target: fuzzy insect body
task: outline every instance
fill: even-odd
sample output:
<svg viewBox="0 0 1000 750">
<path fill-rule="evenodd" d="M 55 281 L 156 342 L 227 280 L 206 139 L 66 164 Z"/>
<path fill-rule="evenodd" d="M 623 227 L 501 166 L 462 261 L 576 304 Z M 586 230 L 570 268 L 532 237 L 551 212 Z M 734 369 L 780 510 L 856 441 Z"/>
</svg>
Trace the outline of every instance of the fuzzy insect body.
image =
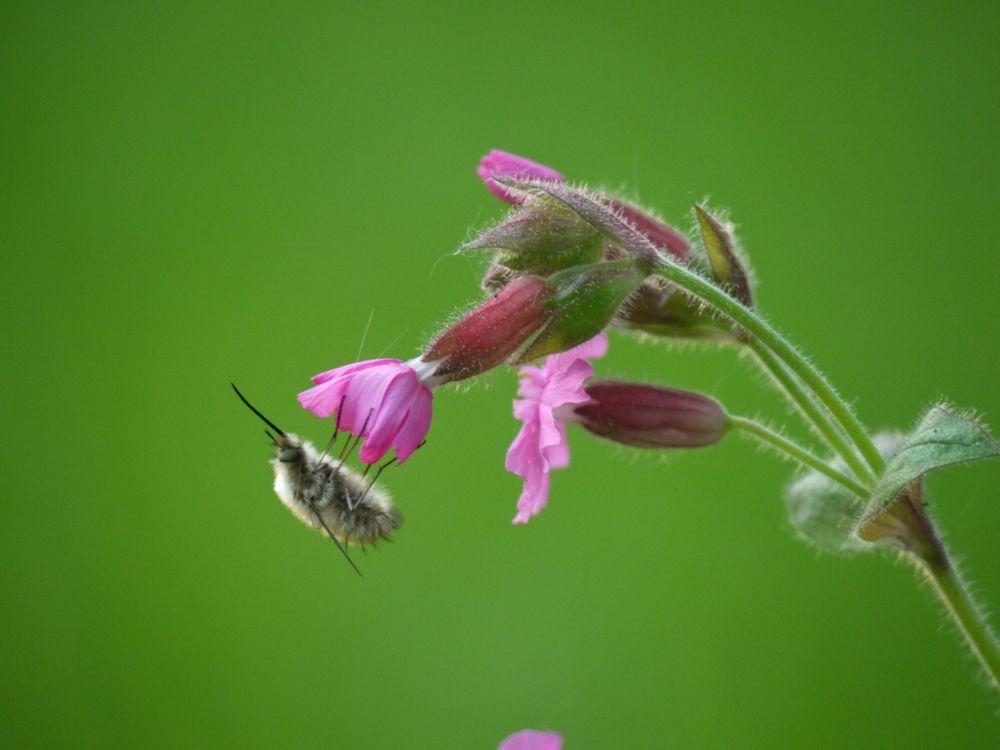
<svg viewBox="0 0 1000 750">
<path fill-rule="evenodd" d="M 312 444 L 288 433 L 271 462 L 275 472 L 275 492 L 286 507 L 305 524 L 318 530 L 327 529 L 340 543 L 366 545 L 385 539 L 402 524 L 403 517 L 394 506 L 388 493 L 349 467 L 325 454 L 320 454 Z"/>
<path fill-rule="evenodd" d="M 277 434 L 265 431 L 275 445 L 275 456 L 270 461 L 275 473 L 274 489 L 281 502 L 300 520 L 308 526 L 326 533 L 359 575 L 360 571 L 347 552 L 346 545 L 373 545 L 380 540 L 389 540 L 390 534 L 401 526 L 403 518 L 392 502 L 390 495 L 377 484 L 378 475 L 396 459 L 382 465 L 371 480 L 347 466 L 342 458 L 335 460 L 325 452 L 319 453 L 312 443 L 292 434 L 285 433 L 253 406 L 232 383 L 233 389 L 246 406 Z M 350 439 L 344 450 L 350 450 Z"/>
</svg>

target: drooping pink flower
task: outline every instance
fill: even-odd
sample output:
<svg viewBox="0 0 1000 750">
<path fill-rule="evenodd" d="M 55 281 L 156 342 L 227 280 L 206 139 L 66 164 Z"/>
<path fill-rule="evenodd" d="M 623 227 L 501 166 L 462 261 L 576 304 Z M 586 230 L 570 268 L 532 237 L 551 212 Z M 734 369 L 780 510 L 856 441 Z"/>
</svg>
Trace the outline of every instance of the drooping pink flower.
<svg viewBox="0 0 1000 750">
<path fill-rule="evenodd" d="M 507 453 L 505 469 L 523 478 L 524 486 L 517 503 L 518 511 L 513 523 L 525 523 L 548 503 L 550 469 L 562 468 L 570 464 L 565 425 L 553 412 L 563 405 L 586 402 L 589 398 L 583 385 L 595 373 L 588 360 L 604 356 L 608 346 L 606 334 L 602 333 L 592 339 L 563 353 L 548 356 L 542 367 L 527 366 L 521 368 L 521 383 L 517 394 L 522 398 L 514 401 L 514 416 L 524 423 Z"/>
<path fill-rule="evenodd" d="M 370 464 L 379 461 L 390 449 L 394 449 L 401 464 L 421 445 L 430 427 L 432 392 L 414 367 L 397 359 L 375 359 L 339 367 L 316 375 L 311 379 L 315 386 L 299 394 L 298 398 L 303 407 L 320 417 L 329 417 L 339 411 L 337 427 L 363 439 L 360 455 L 362 461 Z"/>
<path fill-rule="evenodd" d="M 559 734 L 552 732 L 542 732 L 531 730 L 523 730 L 504 739 L 497 750 L 561 750 L 563 743 L 563 739 Z"/>
<path fill-rule="evenodd" d="M 494 149 L 482 157 L 476 171 L 478 176 L 483 180 L 487 188 L 503 201 L 515 205 L 523 203 L 524 197 L 508 190 L 494 181 L 492 177 L 514 177 L 522 179 L 536 179 L 554 181 L 564 181 L 564 177 L 554 169 L 517 155 Z"/>
<path fill-rule="evenodd" d="M 361 461 L 371 464 L 378 461 L 392 448 L 401 464 L 419 447 L 430 428 L 432 390 L 440 385 L 479 375 L 504 363 L 550 319 L 552 311 L 546 304 L 553 291 L 544 279 L 526 275 L 483 302 L 436 338 L 421 356 L 407 362 L 396 359 L 375 359 L 338 367 L 312 377 L 315 386 L 299 394 L 298 398 L 303 407 L 320 417 L 327 418 L 337 414 L 337 427 L 363 439 L 360 454 Z"/>
</svg>

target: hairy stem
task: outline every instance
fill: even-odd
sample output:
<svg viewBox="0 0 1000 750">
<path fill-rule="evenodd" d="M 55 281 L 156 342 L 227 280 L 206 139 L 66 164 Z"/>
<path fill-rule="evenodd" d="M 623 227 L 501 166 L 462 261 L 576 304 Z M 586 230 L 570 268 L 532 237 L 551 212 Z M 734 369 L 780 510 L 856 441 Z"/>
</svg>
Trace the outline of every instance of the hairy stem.
<svg viewBox="0 0 1000 750">
<path fill-rule="evenodd" d="M 987 622 L 984 614 L 977 606 L 955 568 L 947 559 L 931 561 L 918 558 L 920 565 L 932 583 L 935 591 L 943 602 L 949 614 L 958 626 L 968 645 L 989 677 L 994 688 L 1000 690 L 1000 643 Z"/>
<path fill-rule="evenodd" d="M 779 366 L 769 369 L 826 438 L 825 430 L 832 435 L 838 433 L 826 424 L 824 409 L 833 417 L 870 467 L 871 473 L 860 471 L 860 463 L 849 449 L 842 455 L 862 481 L 881 474 L 885 467 L 885 462 L 865 429 L 851 409 L 822 374 L 793 345 L 757 314 L 698 273 L 657 252 L 654 257 L 656 270 L 665 278 L 716 310 L 742 328 L 755 343 L 754 351 L 759 355 L 763 351 L 765 367 L 770 362 Z M 926 557 L 915 554 L 938 594 L 995 688 L 1000 689 L 1000 643 L 934 535 L 934 553 Z M 776 447 L 829 476 L 863 497 L 867 496 L 865 489 L 851 478 L 846 477 L 797 445 L 749 420 L 733 422 L 741 418 L 730 418 L 731 424 Z M 795 390 L 799 382 L 815 396 L 816 404 L 809 394 Z"/>
<path fill-rule="evenodd" d="M 812 390 L 820 401 L 838 421 L 877 475 L 884 467 L 884 461 L 867 432 L 856 416 L 818 369 L 814 366 L 789 342 L 761 317 L 696 272 L 657 253 L 656 269 L 662 276 L 717 310 L 755 337 L 766 347 Z"/>
<path fill-rule="evenodd" d="M 728 426 L 732 429 L 736 429 L 764 444 L 776 449 L 783 454 L 810 468 L 817 470 L 840 484 L 859 497 L 864 498 L 868 495 L 866 488 L 859 484 L 852 478 L 844 474 L 793 441 L 783 436 L 760 423 L 748 418 L 738 416 L 728 415 Z"/>
<path fill-rule="evenodd" d="M 749 337 L 746 343 L 756 356 L 761 366 L 772 378 L 807 421 L 844 461 L 858 479 L 867 483 L 873 482 L 875 478 L 870 467 L 863 461 L 857 451 L 845 437 L 841 429 L 826 410 L 802 385 L 798 378 L 765 346 L 757 338 Z"/>
</svg>

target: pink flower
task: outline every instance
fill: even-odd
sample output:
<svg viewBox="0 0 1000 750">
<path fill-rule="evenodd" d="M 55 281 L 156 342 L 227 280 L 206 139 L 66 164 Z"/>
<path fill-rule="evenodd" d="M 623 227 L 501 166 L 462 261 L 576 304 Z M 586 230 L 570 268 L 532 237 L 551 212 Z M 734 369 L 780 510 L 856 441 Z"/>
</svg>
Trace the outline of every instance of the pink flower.
<svg viewBox="0 0 1000 750">
<path fill-rule="evenodd" d="M 347 365 L 318 374 L 311 379 L 315 386 L 299 394 L 298 398 L 303 407 L 320 417 L 326 418 L 338 411 L 338 428 L 364 439 L 360 452 L 361 461 L 369 464 L 377 462 L 391 449 L 395 449 L 399 462 L 403 463 L 421 444 L 430 427 L 432 393 L 414 367 L 397 359 L 375 359 Z"/>
<path fill-rule="evenodd" d="M 563 739 L 559 734 L 552 732 L 541 732 L 530 730 L 524 730 L 504 739 L 497 750 L 561 750 L 563 743 Z"/>
<path fill-rule="evenodd" d="M 526 158 L 506 152 L 494 149 L 481 158 L 476 174 L 483 180 L 487 188 L 503 201 L 516 205 L 522 204 L 524 198 L 509 191 L 502 186 L 493 181 L 492 177 L 514 177 L 524 179 L 536 179 L 560 182 L 565 179 L 560 173 L 555 170 Z"/>
<path fill-rule="evenodd" d="M 523 398 L 514 401 L 514 416 L 524 423 L 507 453 L 505 468 L 524 479 L 524 487 L 517 504 L 518 511 L 513 523 L 525 523 L 547 504 L 549 488 L 549 473 L 551 469 L 562 468 L 570 464 L 565 425 L 553 412 L 562 405 L 580 403 L 590 400 L 583 385 L 595 372 L 587 359 L 603 357 L 607 350 L 607 336 L 602 332 L 589 341 L 565 352 L 547 357 L 543 367 L 521 367 L 522 380 L 517 394 Z"/>
</svg>

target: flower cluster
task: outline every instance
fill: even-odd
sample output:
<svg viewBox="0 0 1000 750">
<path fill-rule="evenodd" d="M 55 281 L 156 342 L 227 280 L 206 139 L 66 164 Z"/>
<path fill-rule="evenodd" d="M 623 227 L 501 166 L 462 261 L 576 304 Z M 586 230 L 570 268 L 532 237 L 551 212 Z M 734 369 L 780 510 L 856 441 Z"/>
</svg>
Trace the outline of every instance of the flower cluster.
<svg viewBox="0 0 1000 750">
<path fill-rule="evenodd" d="M 984 666 L 1000 684 L 996 666 L 1000 649 L 957 579 L 921 501 L 923 475 L 942 466 L 1000 455 L 1000 447 L 976 421 L 942 408 L 932 410 L 910 435 L 894 440 L 897 452 L 885 454 L 817 368 L 755 312 L 754 280 L 730 223 L 698 204 L 692 208 L 701 242 L 696 242 L 627 199 L 570 184 L 560 172 L 521 156 L 494 150 L 482 158 L 476 172 L 490 192 L 510 207 L 506 216 L 462 247 L 459 252 L 491 254 L 482 285 L 491 295 L 437 337 L 412 360 L 380 359 L 346 365 L 314 376 L 314 386 L 298 395 L 303 407 L 356 436 L 362 461 L 371 465 L 393 450 L 401 464 L 421 445 L 430 427 L 432 394 L 440 386 L 478 376 L 503 365 L 520 367 L 520 383 L 512 414 L 522 424 L 507 452 L 504 467 L 524 481 L 513 523 L 525 524 L 548 504 L 551 471 L 570 465 L 568 425 L 575 423 L 592 435 L 630 447 L 652 450 L 692 449 L 713 445 L 735 429 L 812 470 L 789 490 L 791 522 L 817 545 L 838 552 L 857 552 L 891 544 L 913 558 L 933 580 Z M 747 347 L 836 456 L 829 461 L 758 421 L 727 413 L 717 401 L 702 394 L 653 384 L 597 379 L 594 363 L 608 354 L 610 328 L 652 336 L 727 343 Z M 562 750 L 560 735 L 526 730 L 504 739 L 499 750 Z"/>
<path fill-rule="evenodd" d="M 433 392 L 442 385 L 471 378 L 505 364 L 520 365 L 521 382 L 513 414 L 523 424 L 507 453 L 505 467 L 524 481 L 513 523 L 525 523 L 548 503 L 550 472 L 570 464 L 566 425 L 576 422 L 593 434 L 629 446 L 657 449 L 701 447 L 719 441 L 726 432 L 726 414 L 716 402 L 702 395 L 643 384 L 594 380 L 593 361 L 608 352 L 607 327 L 633 328 L 661 334 L 710 337 L 728 334 L 695 304 L 650 274 L 649 260 L 663 253 L 682 263 L 709 266 L 683 234 L 626 200 L 570 187 L 560 172 L 523 157 L 494 149 L 482 159 L 476 172 L 490 191 L 513 208 L 511 214 L 461 249 L 465 252 L 488 250 L 496 253 L 484 284 L 495 292 L 433 340 L 421 355 L 411 360 L 379 359 L 346 365 L 313 376 L 314 386 L 298 395 L 303 407 L 359 438 L 361 462 L 378 463 L 390 450 L 403 464 L 422 443 L 430 428 Z"/>
</svg>

